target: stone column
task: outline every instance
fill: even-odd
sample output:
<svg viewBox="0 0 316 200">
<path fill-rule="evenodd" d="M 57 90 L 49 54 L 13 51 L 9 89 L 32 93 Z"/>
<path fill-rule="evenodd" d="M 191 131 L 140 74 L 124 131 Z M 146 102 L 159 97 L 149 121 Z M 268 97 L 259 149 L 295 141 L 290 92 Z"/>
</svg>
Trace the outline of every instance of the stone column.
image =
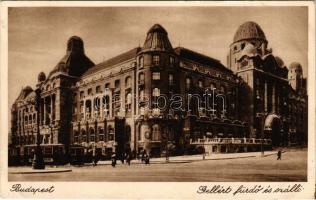
<svg viewBox="0 0 316 200">
<path fill-rule="evenodd" d="M 60 103 L 61 105 L 60 98 L 60 94 L 61 96 L 60 91 L 61 90 L 57 90 L 55 97 L 55 104 L 57 105 L 55 109 L 55 120 L 58 121 L 60 120 Z"/>
<path fill-rule="evenodd" d="M 264 111 L 267 112 L 268 108 L 268 88 L 267 81 L 265 81 L 264 84 Z"/>
<path fill-rule="evenodd" d="M 84 118 L 83 116 L 84 120 L 86 120 L 86 108 L 87 110 L 86 105 L 86 101 L 84 98 L 83 103 L 83 110 Z"/>
<path fill-rule="evenodd" d="M 275 113 L 276 111 L 276 104 L 275 106 L 276 100 L 276 93 L 275 95 L 276 91 L 276 90 L 275 86 L 276 88 L 275 84 L 272 83 L 271 85 L 272 89 L 272 112 Z"/>
<path fill-rule="evenodd" d="M 53 116 L 52 118 L 53 114 L 53 98 L 51 94 L 50 96 L 50 124 L 53 124 Z"/>
<path fill-rule="evenodd" d="M 47 109 L 46 105 L 47 107 L 46 103 L 46 99 L 44 96 L 43 105 L 43 117 L 44 121 L 43 124 L 46 125 L 46 110 L 47 112 L 46 107 Z"/>
<path fill-rule="evenodd" d="M 91 101 L 91 118 L 94 119 L 95 117 L 95 111 L 94 106 L 95 108 L 94 102 L 95 104 L 94 100 L 94 96 L 92 96 Z"/>
</svg>

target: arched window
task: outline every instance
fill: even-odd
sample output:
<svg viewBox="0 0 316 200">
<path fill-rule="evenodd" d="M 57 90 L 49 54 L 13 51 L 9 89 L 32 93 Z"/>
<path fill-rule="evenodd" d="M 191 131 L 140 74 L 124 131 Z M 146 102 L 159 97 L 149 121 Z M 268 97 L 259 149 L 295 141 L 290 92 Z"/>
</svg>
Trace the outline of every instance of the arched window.
<svg viewBox="0 0 316 200">
<path fill-rule="evenodd" d="M 103 95 L 102 102 L 102 108 L 104 112 L 104 115 L 107 117 L 109 115 L 110 111 L 110 99 L 108 95 L 104 96 Z"/>
<path fill-rule="evenodd" d="M 36 123 L 36 114 L 34 112 L 33 117 L 33 123 Z"/>
<path fill-rule="evenodd" d="M 132 94 L 129 92 L 128 92 L 125 97 L 125 106 L 126 112 L 131 112 L 132 98 Z"/>
<path fill-rule="evenodd" d="M 152 127 L 152 140 L 155 141 L 160 141 L 160 128 L 158 124 L 154 124 Z"/>
<path fill-rule="evenodd" d="M 159 55 L 155 55 L 154 54 L 153 59 L 152 61 L 154 66 L 158 66 L 160 63 L 160 59 Z"/>
<path fill-rule="evenodd" d="M 203 88 L 204 85 L 202 80 L 199 80 L 198 82 L 198 86 L 201 88 Z"/>
<path fill-rule="evenodd" d="M 114 130 L 112 126 L 110 125 L 108 125 L 107 130 L 108 128 L 109 140 L 110 141 L 114 140 Z"/>
<path fill-rule="evenodd" d="M 144 100 L 144 89 L 140 89 L 139 92 L 139 100 L 142 101 Z"/>
<path fill-rule="evenodd" d="M 115 83 L 115 89 L 119 89 L 120 87 L 120 80 L 116 80 Z"/>
<path fill-rule="evenodd" d="M 131 78 L 129 75 L 127 78 L 126 76 L 125 82 L 125 86 L 126 88 L 131 87 Z"/>
<path fill-rule="evenodd" d="M 91 100 L 87 100 L 85 104 L 87 105 L 85 105 L 86 113 L 86 117 L 89 118 L 91 117 L 91 108 L 92 104 L 91 106 Z"/>
<path fill-rule="evenodd" d="M 95 142 L 95 130 L 92 128 L 90 128 L 89 132 L 90 130 L 90 140 L 91 142 Z"/>
<path fill-rule="evenodd" d="M 104 136 L 104 129 L 102 127 L 98 127 L 99 141 L 104 141 L 105 137 Z"/>
<path fill-rule="evenodd" d="M 106 83 L 105 86 L 105 90 L 109 90 L 110 88 L 110 83 Z"/>
<path fill-rule="evenodd" d="M 188 91 L 191 87 L 191 78 L 187 77 L 186 80 L 186 88 Z"/>
<path fill-rule="evenodd" d="M 96 86 L 96 93 L 101 93 L 101 86 Z"/>
<path fill-rule="evenodd" d="M 142 56 L 140 57 L 139 58 L 139 68 L 143 68 L 144 66 L 144 57 Z"/>
<path fill-rule="evenodd" d="M 140 84 L 144 84 L 145 78 L 144 74 L 142 71 L 140 74 L 139 72 L 138 83 Z"/>
<path fill-rule="evenodd" d="M 169 74 L 168 81 L 169 79 L 169 85 L 173 85 L 174 83 L 174 78 L 173 74 Z"/>
</svg>

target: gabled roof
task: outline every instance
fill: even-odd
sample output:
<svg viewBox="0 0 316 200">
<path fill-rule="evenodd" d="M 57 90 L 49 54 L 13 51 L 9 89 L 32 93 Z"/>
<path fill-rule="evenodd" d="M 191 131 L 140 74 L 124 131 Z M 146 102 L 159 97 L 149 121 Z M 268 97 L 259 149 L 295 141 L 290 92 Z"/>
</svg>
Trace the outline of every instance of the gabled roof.
<svg viewBox="0 0 316 200">
<path fill-rule="evenodd" d="M 194 61 L 198 63 L 200 63 L 207 66 L 213 67 L 220 70 L 224 71 L 228 71 L 231 72 L 231 70 L 227 68 L 218 60 L 207 56 L 191 50 L 182 47 L 178 47 L 174 49 L 177 54 L 182 58 Z"/>
<path fill-rule="evenodd" d="M 86 71 L 83 75 L 84 76 L 86 76 L 97 72 L 104 69 L 109 68 L 115 65 L 131 59 L 136 57 L 138 52 L 142 49 L 139 47 L 138 47 L 131 50 L 121 54 L 108 60 L 98 64 L 92 67 Z"/>
</svg>

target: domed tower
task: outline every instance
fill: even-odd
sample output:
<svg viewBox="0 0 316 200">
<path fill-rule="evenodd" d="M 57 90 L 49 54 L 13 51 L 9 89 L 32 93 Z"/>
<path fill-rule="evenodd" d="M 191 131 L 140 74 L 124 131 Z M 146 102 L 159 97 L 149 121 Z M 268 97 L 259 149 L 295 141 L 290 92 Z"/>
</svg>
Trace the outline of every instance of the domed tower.
<svg viewBox="0 0 316 200">
<path fill-rule="evenodd" d="M 228 57 L 228 62 L 227 64 L 230 69 L 236 73 L 241 67 L 239 63 L 238 64 L 238 60 L 244 56 L 254 56 L 258 55 L 263 56 L 270 52 L 271 51 L 267 49 L 268 42 L 264 33 L 260 26 L 256 23 L 251 21 L 248 21 L 241 25 L 240 25 L 235 34 L 233 39 L 233 43 L 230 45 L 230 49 Z"/>
<path fill-rule="evenodd" d="M 155 24 L 149 29 L 143 46 L 137 56 L 137 75 L 138 99 L 137 97 L 139 107 L 137 114 L 144 117 L 145 119 L 140 128 L 140 137 L 145 139 L 145 144 L 143 148 L 149 151 L 149 147 L 150 145 L 153 149 L 155 144 L 150 144 L 151 138 L 155 137 L 152 132 L 153 129 L 157 130 L 161 130 L 162 128 L 161 124 L 157 123 L 155 127 L 151 127 L 152 123 L 149 123 L 146 119 L 162 118 L 167 115 L 169 111 L 165 111 L 163 112 L 158 109 L 157 100 L 159 95 L 168 95 L 177 90 L 175 82 L 177 78 L 176 75 L 177 58 L 173 48 L 169 40 L 167 31 L 159 24 Z"/>
<path fill-rule="evenodd" d="M 48 77 L 48 78 L 55 73 L 61 73 L 76 77 L 80 76 L 85 72 L 91 67 L 95 65 L 85 54 L 84 51 L 84 45 L 83 41 L 80 37 L 76 36 L 71 36 L 73 37 L 70 37 L 67 43 L 66 55 L 64 56 L 50 73 Z"/>
<path fill-rule="evenodd" d="M 303 84 L 302 85 L 303 79 L 303 73 L 301 64 L 296 62 L 294 62 L 290 64 L 289 71 L 289 82 L 291 86 L 294 90 L 298 90 L 302 88 Z"/>
</svg>

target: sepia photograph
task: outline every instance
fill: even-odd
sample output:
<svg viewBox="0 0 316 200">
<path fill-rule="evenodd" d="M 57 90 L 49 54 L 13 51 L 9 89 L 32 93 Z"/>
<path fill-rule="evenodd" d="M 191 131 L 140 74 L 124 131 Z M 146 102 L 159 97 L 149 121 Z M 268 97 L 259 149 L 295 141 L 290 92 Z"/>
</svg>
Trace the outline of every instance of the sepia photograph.
<svg viewBox="0 0 316 200">
<path fill-rule="evenodd" d="M 315 161 L 314 146 L 309 145 L 314 138 L 314 129 L 309 131 L 310 113 L 315 111 L 310 106 L 312 85 L 309 75 L 312 71 L 309 43 L 310 5 L 288 6 L 268 6 L 180 6 L 73 6 L 69 7 L 43 6 L 7 7 L 7 121 L 7 147 L 7 180 L 10 186 L 10 192 L 40 192 L 34 185 L 23 187 L 27 183 L 48 182 L 52 185 L 59 182 L 94 183 L 102 184 L 155 182 L 166 183 L 220 183 L 195 186 L 193 193 L 197 194 L 218 193 L 248 193 L 271 192 L 292 195 L 299 192 L 314 193 L 300 182 L 307 183 L 315 172 L 309 165 L 310 157 Z M 248 188 L 242 185 L 224 186 L 225 182 L 259 183 Z M 269 188 L 266 183 L 280 183 L 282 187 Z M 52 186 L 40 189 L 52 194 L 54 190 Z"/>
</svg>

